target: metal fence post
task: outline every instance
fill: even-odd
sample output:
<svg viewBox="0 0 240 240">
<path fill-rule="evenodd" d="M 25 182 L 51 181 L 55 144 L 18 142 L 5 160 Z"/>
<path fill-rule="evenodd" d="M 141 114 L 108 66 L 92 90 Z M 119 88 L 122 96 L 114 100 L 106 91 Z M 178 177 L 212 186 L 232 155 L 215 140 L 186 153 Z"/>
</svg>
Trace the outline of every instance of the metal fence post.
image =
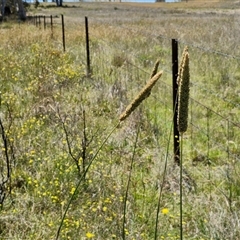
<svg viewBox="0 0 240 240">
<path fill-rule="evenodd" d="M 41 28 L 41 16 L 40 15 L 38 16 L 39 20 L 39 28 Z"/>
<path fill-rule="evenodd" d="M 65 34 L 64 21 L 64 17 L 62 13 L 61 17 L 62 21 L 62 34 L 63 48 L 64 53 L 66 49 L 65 48 Z"/>
<path fill-rule="evenodd" d="M 52 15 L 50 15 L 50 19 L 51 29 L 51 37 L 53 37 L 53 19 Z"/>
<path fill-rule="evenodd" d="M 87 76 L 90 76 L 91 75 L 90 60 L 90 54 L 89 43 L 89 39 L 88 24 L 88 19 L 89 18 L 85 17 L 85 25 L 86 41 L 86 46 L 87 62 Z"/>
<path fill-rule="evenodd" d="M 44 30 L 46 30 L 46 16 L 44 14 Z"/>
<path fill-rule="evenodd" d="M 173 132 L 174 152 L 174 162 L 179 165 L 180 163 L 180 157 L 179 138 L 179 133 L 177 124 L 177 120 L 178 100 L 178 86 L 177 82 L 178 72 L 178 42 L 176 39 L 172 39 L 172 81 L 173 101 Z"/>
</svg>

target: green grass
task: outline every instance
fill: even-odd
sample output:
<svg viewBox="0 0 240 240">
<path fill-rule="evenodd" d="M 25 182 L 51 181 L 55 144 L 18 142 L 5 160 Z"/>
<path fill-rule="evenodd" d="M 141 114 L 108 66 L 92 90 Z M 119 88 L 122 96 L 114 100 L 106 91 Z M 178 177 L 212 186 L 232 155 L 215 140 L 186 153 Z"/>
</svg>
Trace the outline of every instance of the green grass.
<svg viewBox="0 0 240 240">
<path fill-rule="evenodd" d="M 191 45 L 198 45 L 206 49 L 212 49 L 232 55 L 239 55 L 237 44 L 237 18 L 235 13 L 211 15 L 200 9 L 177 12 L 148 7 L 117 4 L 118 9 L 114 10 L 115 5 L 83 4 L 78 8 L 66 8 L 62 9 L 46 8 L 41 12 L 58 14 L 63 10 L 66 15 L 66 53 L 62 52 L 60 25 L 55 24 L 53 38 L 50 29 L 40 30 L 30 24 L 13 25 L 10 21 L 0 24 L 0 92 L 0 117 L 5 131 L 0 132 L 7 140 L 7 150 L 1 137 L 0 185 L 7 179 L 7 156 L 11 167 L 11 180 L 3 185 L 6 196 L 0 211 L 0 239 L 55 239 L 61 221 L 72 194 L 76 191 L 66 215 L 60 234 L 61 239 L 121 239 L 126 188 L 130 169 L 131 177 L 126 205 L 126 239 L 154 239 L 159 190 L 163 183 L 163 193 L 160 205 L 158 232 L 159 239 L 179 239 L 179 168 L 174 166 L 171 142 L 169 152 L 166 179 L 162 182 L 172 120 L 171 59 L 171 37 L 180 39 L 179 54 L 188 42 L 189 48 L 191 85 L 189 115 L 189 127 L 184 137 L 183 167 L 185 170 L 183 176 L 183 229 L 184 239 L 236 239 L 240 238 L 239 227 L 239 152 L 238 141 L 240 137 L 238 123 L 239 117 L 238 94 L 239 60 L 204 51 Z M 98 153 L 80 186 L 75 190 L 84 170 L 117 122 L 120 115 L 149 78 L 154 64 L 159 57 L 163 75 L 152 91 L 151 96 L 114 131 Z M 92 74 L 91 78 L 86 78 L 84 22 L 84 15 L 89 15 L 91 60 Z M 134 150 L 132 170 L 130 166 Z M 60 19 L 54 19 L 55 23 L 60 23 Z"/>
</svg>

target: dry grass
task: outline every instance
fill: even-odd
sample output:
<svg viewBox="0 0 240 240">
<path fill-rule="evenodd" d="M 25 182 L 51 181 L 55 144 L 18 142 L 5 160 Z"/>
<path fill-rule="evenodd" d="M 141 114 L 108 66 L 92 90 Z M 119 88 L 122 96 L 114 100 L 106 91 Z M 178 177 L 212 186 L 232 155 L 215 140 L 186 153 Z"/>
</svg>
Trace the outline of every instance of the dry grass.
<svg viewBox="0 0 240 240">
<path fill-rule="evenodd" d="M 239 128 L 226 120 L 238 122 L 239 109 L 211 94 L 210 90 L 230 101 L 238 103 L 239 90 L 239 66 L 238 61 L 203 51 L 192 44 L 207 48 L 211 48 L 235 55 L 239 54 L 238 44 L 239 34 L 239 16 L 229 8 L 204 8 L 205 2 L 189 2 L 190 8 L 185 7 L 188 3 L 174 4 L 161 4 L 79 3 L 77 8 L 49 8 L 38 10 L 42 14 L 65 14 L 66 26 L 66 53 L 62 53 L 60 24 L 55 24 L 53 40 L 50 30 L 44 31 L 29 25 L 13 25 L 7 22 L 0 25 L 0 37 L 1 116 L 8 131 L 9 142 L 14 144 L 15 159 L 12 163 L 12 181 L 14 185 L 11 199 L 8 195 L 1 209 L 0 224 L 0 233 L 2 238 L 24 239 L 54 239 L 62 215 L 79 179 L 79 172 L 70 156 L 79 157 L 80 166 L 83 140 L 83 124 L 82 111 L 86 111 L 87 154 L 85 161 L 89 161 L 120 114 L 150 76 L 155 60 L 160 59 L 159 68 L 163 69 L 164 74 L 152 90 L 151 98 L 144 102 L 112 136 L 103 148 L 91 167 L 84 183 L 79 189 L 67 214 L 61 233 L 61 239 L 86 239 L 94 235 L 93 239 L 120 239 L 123 214 L 123 199 L 129 166 L 138 127 L 140 123 L 139 139 L 137 143 L 126 213 L 127 220 L 126 235 L 129 239 L 153 239 L 158 190 L 161 182 L 168 139 L 172 118 L 171 87 L 171 37 L 179 38 L 181 51 L 185 45 L 185 41 L 189 43 L 191 78 L 191 96 L 228 118 L 224 120 L 193 101 L 190 102 L 190 124 L 184 140 L 184 192 L 183 197 L 184 205 L 183 224 L 185 239 L 228 239 L 234 240 L 239 238 L 239 175 L 240 169 L 238 157 Z M 161 213 L 159 220 L 159 236 L 164 239 L 179 239 L 179 169 L 169 163 L 162 202 L 162 206 L 168 214 Z M 85 78 L 85 51 L 84 18 L 85 14 L 89 17 L 91 46 L 91 60 L 93 75 L 91 79 Z M 112 59 L 122 59 L 119 65 Z M 62 128 L 62 122 L 66 127 L 66 133 Z M 68 139 L 72 152 L 68 151 Z M 229 132 L 225 127 L 230 124 Z M 5 159 L 1 150 L 1 159 Z M 1 165 L 0 169 L 5 169 L 5 165 Z"/>
<path fill-rule="evenodd" d="M 154 3 L 146 3 L 122 2 L 122 3 L 115 1 L 117 2 L 113 2 L 85 3 L 80 3 L 76 2 L 72 3 L 64 3 L 65 6 L 73 6 L 77 8 L 79 7 L 81 8 L 85 8 L 85 7 L 89 10 L 104 9 L 105 11 L 112 8 L 121 8 L 129 8 L 133 7 L 138 9 L 139 7 L 142 8 L 157 8 L 162 9 L 160 8 L 169 9 L 193 9 L 206 10 L 217 9 L 221 10 L 226 8 L 228 9 L 232 9 L 238 6 L 239 6 L 239 1 L 229 0 L 207 0 L 203 1 L 199 0 L 187 0 L 189 1 L 182 0 L 181 2 L 171 3 L 160 2 Z M 45 6 L 51 5 L 53 4 L 46 3 Z M 64 12 L 68 12 L 68 10 L 64 8 Z M 45 11 L 51 11 L 51 9 L 49 9 Z M 74 9 L 77 11 L 80 9 Z"/>
</svg>

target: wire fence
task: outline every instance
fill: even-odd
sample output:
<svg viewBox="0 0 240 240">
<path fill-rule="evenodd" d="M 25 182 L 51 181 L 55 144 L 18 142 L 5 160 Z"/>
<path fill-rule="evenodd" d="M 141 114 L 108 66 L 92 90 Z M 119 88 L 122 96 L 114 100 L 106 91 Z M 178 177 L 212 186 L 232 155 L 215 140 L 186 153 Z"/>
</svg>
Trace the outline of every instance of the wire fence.
<svg viewBox="0 0 240 240">
<path fill-rule="evenodd" d="M 219 163 L 224 164 L 233 161 L 239 160 L 239 150 L 237 146 L 238 139 L 239 121 L 238 117 L 239 113 L 239 94 L 238 87 L 240 58 L 239 57 L 185 43 L 186 42 L 179 42 L 179 50 L 180 54 L 187 44 L 190 54 L 191 93 L 189 118 L 190 124 L 189 132 L 191 145 L 191 151 L 187 157 L 196 162 L 196 160 L 211 163 Z M 145 59 L 153 61 L 154 57 L 159 57 L 163 60 L 160 67 L 167 73 L 161 85 L 166 85 L 159 87 L 164 89 L 164 95 L 161 90 L 157 96 L 159 101 L 165 103 L 168 109 L 169 117 L 166 119 L 171 120 L 172 108 L 171 97 L 172 91 L 171 87 L 165 87 L 171 85 L 171 71 L 172 65 L 171 60 L 171 39 L 164 36 L 159 36 L 156 38 L 148 33 L 141 32 L 141 34 L 148 35 L 146 39 L 146 43 L 151 46 L 147 55 L 151 57 Z M 128 52 L 128 57 L 135 63 L 126 69 L 126 74 L 132 73 L 131 81 L 138 82 L 138 79 L 146 79 L 150 71 L 149 67 L 147 75 L 141 73 L 147 71 L 143 69 L 144 64 L 141 61 L 140 52 L 134 55 Z M 109 52 L 104 46 L 105 42 L 102 46 L 101 52 Z M 112 46 L 108 44 L 108 47 L 116 51 L 116 46 Z M 110 59 L 103 59 L 101 62 L 104 64 Z M 151 49 L 157 54 L 151 56 Z M 129 30 L 123 27 L 121 31 Z M 102 58 L 99 51 L 98 57 Z M 166 98 L 170 99 L 166 104 Z M 121 50 L 126 52 L 125 48 Z M 100 66 L 101 69 L 105 66 Z M 167 91 L 168 97 L 166 95 Z"/>
<path fill-rule="evenodd" d="M 179 45 L 179 60 L 184 47 L 188 46 L 190 57 L 191 88 L 190 93 L 189 129 L 187 135 L 189 142 L 190 151 L 186 157 L 192 160 L 194 164 L 202 161 L 206 163 L 226 163 L 239 160 L 240 151 L 237 143 L 240 137 L 239 132 L 240 125 L 238 116 L 240 111 L 239 98 L 240 93 L 239 88 L 240 70 L 240 57 L 188 43 L 183 41 L 178 41 Z M 109 93 L 115 98 L 119 98 L 120 111 L 124 108 L 143 84 L 143 82 L 149 78 L 154 61 L 159 58 L 160 60 L 160 67 L 164 72 L 164 78 L 160 81 L 158 92 L 154 93 L 153 99 L 164 107 L 164 116 L 160 126 L 167 126 L 168 128 L 173 116 L 172 101 L 172 64 L 171 39 L 167 37 L 147 31 L 132 29 L 123 25 L 119 25 L 116 31 L 120 31 L 126 35 L 130 32 L 137 36 L 141 36 L 141 40 L 134 39 L 136 42 L 136 49 L 131 49 L 127 42 L 118 42 L 114 41 L 110 42 L 107 38 L 100 38 L 91 31 L 91 22 L 89 28 L 89 33 L 91 65 L 91 70 L 97 82 L 92 84 L 97 84 L 104 85 L 106 81 L 111 82 L 112 87 Z M 61 18 L 58 17 L 51 21 L 50 27 L 57 25 L 61 26 Z M 34 24 L 39 27 L 41 23 L 40 17 L 34 17 Z M 85 52 L 79 53 L 83 56 L 86 56 L 84 42 L 83 46 L 78 48 Z M 150 110 L 146 109 L 147 115 Z M 68 28 L 64 29 L 67 33 Z M 66 45 L 68 45 L 67 38 Z"/>
</svg>

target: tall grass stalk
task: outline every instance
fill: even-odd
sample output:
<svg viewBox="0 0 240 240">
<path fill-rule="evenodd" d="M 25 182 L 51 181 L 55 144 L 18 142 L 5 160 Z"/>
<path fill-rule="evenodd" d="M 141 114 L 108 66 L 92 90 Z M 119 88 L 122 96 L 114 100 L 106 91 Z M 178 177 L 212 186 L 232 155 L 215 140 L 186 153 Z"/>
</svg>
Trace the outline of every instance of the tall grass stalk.
<svg viewBox="0 0 240 240">
<path fill-rule="evenodd" d="M 161 76 L 162 75 L 162 71 L 158 73 L 157 73 L 160 60 L 157 60 L 151 73 L 149 82 L 146 84 L 134 99 L 127 107 L 124 112 L 120 115 L 119 119 L 120 121 L 124 121 L 140 104 L 143 100 L 150 96 L 151 92 L 151 91 L 153 87 Z M 131 160 L 130 170 L 125 194 L 124 203 L 124 208 L 122 232 L 122 236 L 123 240 L 127 239 L 126 238 L 125 230 L 126 222 L 126 205 L 128 197 L 129 188 L 131 179 L 132 170 L 134 157 L 135 157 L 136 145 L 138 140 L 139 130 L 140 127 L 138 126 L 137 134 L 135 140 L 133 152 Z"/>
<path fill-rule="evenodd" d="M 188 49 L 186 46 L 183 52 L 177 83 L 179 84 L 178 97 L 178 104 L 179 102 L 178 109 L 178 128 L 180 135 L 180 142 L 181 140 L 180 149 L 180 202 L 180 239 L 182 240 L 183 238 L 183 185 L 182 187 L 183 179 L 183 138 L 184 132 L 188 131 L 187 130 L 188 124 L 188 115 L 189 93 L 189 83 L 190 79 L 189 68 L 189 58 Z"/>
<path fill-rule="evenodd" d="M 124 201 L 123 214 L 123 218 L 122 235 L 122 239 L 125 240 L 126 238 L 125 228 L 126 226 L 126 214 L 127 208 L 126 210 L 127 205 L 127 202 L 129 190 L 131 180 L 133 165 L 134 160 L 135 156 L 136 150 L 139 134 L 140 128 L 140 124 L 138 124 L 138 126 L 135 140 L 133 148 L 133 152 L 132 154 L 130 168 L 128 178 L 126 189 Z"/>
</svg>

